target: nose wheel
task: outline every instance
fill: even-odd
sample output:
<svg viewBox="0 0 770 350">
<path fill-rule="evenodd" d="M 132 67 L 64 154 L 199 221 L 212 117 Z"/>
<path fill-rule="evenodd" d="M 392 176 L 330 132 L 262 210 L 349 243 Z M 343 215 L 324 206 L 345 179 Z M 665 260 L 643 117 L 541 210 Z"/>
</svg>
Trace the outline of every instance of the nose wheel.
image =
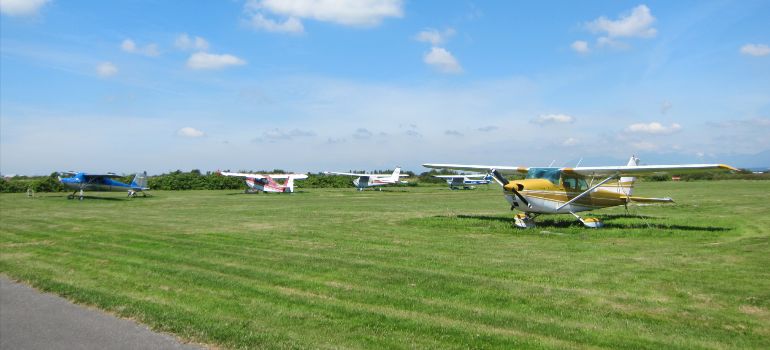
<svg viewBox="0 0 770 350">
<path fill-rule="evenodd" d="M 526 229 L 534 228 L 535 226 L 534 217 L 529 215 L 525 213 L 519 213 L 515 215 L 514 220 L 514 225 L 519 228 Z"/>
</svg>

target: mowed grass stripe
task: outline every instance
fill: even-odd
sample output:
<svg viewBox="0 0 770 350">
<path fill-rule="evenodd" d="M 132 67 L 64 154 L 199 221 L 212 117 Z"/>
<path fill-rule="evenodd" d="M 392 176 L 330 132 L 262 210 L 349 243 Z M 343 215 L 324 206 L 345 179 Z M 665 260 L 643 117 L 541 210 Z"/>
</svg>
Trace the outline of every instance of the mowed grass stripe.
<svg viewBox="0 0 770 350">
<path fill-rule="evenodd" d="M 509 322 L 518 322 L 523 321 L 519 319 L 515 319 L 517 320 L 512 320 Z M 547 330 L 547 332 L 552 332 L 556 330 L 554 330 Z M 562 314 L 561 316 L 563 317 L 564 315 Z M 532 322 L 531 320 L 530 322 Z M 248 274 L 247 275 L 248 277 Z M 498 316 L 499 318 L 499 315 Z"/>
<path fill-rule="evenodd" d="M 268 284 L 250 274 L 246 276 L 234 275 L 232 270 L 228 273 L 202 268 L 192 268 L 190 263 L 181 270 L 152 265 L 149 270 L 164 276 L 168 273 L 177 273 L 174 277 L 183 278 L 180 282 L 197 285 L 192 291 L 194 295 L 201 298 L 192 301 L 196 304 L 204 304 L 207 297 L 217 297 L 211 294 L 218 287 L 222 287 L 222 282 L 226 276 L 230 282 L 223 286 L 232 291 L 225 292 L 232 298 L 244 293 L 250 302 L 259 297 L 265 302 L 259 310 L 262 315 L 271 314 L 263 308 L 278 303 L 270 311 L 278 311 L 301 303 L 306 308 L 313 306 L 319 311 L 333 311 L 337 313 L 344 312 L 344 315 L 335 315 L 330 318 L 343 319 L 350 319 L 365 313 L 381 315 L 380 321 L 389 320 L 391 325 L 379 324 L 392 330 L 411 326 L 403 331 L 418 334 L 441 333 L 447 335 L 454 333 L 459 336 L 477 332 L 488 334 L 492 336 L 502 336 L 518 335 L 528 339 L 532 338 L 562 346 L 566 343 L 533 334 L 529 334 L 511 329 L 502 329 L 481 325 L 469 324 L 461 321 L 404 310 L 374 306 L 360 303 L 343 302 L 330 297 L 280 285 L 283 281 Z M 528 342 L 517 338 L 503 338 L 497 339 L 493 337 L 486 340 L 494 340 L 502 345 L 522 345 Z M 73 297 L 82 302 L 91 303 L 110 309 L 108 305 L 102 305 L 99 299 L 88 298 L 79 300 L 79 294 L 67 296 Z M 149 301 L 145 298 L 136 299 L 135 294 L 121 294 L 123 299 L 138 302 Z M 124 262 L 125 265 L 132 265 L 137 268 L 147 269 L 146 260 L 133 263 Z M 104 269 L 93 269 L 92 273 L 98 273 L 101 279 L 112 274 Z M 230 311 L 241 309 L 244 304 L 230 304 Z M 134 285 L 117 285 L 122 289 L 131 289 Z M 124 316 L 142 318 L 142 315 L 124 314 Z M 163 277 L 159 282 L 170 282 L 169 277 Z M 172 329 L 160 329 L 164 331 L 175 331 Z M 442 344 L 447 347 L 455 343 Z M 238 279 L 244 283 L 233 282 Z M 145 282 L 141 285 L 151 285 Z M 154 301 L 154 305 L 161 305 Z M 49 266 L 56 265 L 52 262 Z"/>
</svg>

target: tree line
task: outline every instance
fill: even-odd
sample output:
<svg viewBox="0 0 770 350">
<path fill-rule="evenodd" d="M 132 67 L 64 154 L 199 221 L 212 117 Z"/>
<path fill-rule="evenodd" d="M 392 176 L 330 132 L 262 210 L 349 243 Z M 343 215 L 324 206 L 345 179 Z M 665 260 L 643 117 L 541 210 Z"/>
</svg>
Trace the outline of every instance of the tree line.
<svg viewBox="0 0 770 350">
<path fill-rule="evenodd" d="M 179 170 L 168 173 L 148 177 L 148 187 L 153 190 L 208 190 L 243 189 L 247 187 L 242 178 L 222 176 L 215 172 L 202 173 L 200 170 L 194 169 L 188 172 Z M 31 190 L 35 192 L 60 192 L 66 190 L 58 180 L 59 174 L 54 172 L 48 176 L 29 177 L 25 176 L 18 176 L 8 179 L 0 177 L 0 193 L 21 193 Z M 297 189 L 311 188 L 353 188 L 353 178 L 349 176 L 327 175 L 320 173 L 309 173 L 307 179 L 294 182 Z M 770 173 L 755 174 L 749 171 L 743 170 L 736 173 L 714 172 L 704 172 L 680 175 L 680 181 L 739 179 L 756 180 L 770 180 Z M 408 184 L 399 184 L 395 186 L 425 186 L 444 184 L 444 179 L 432 177 L 436 175 L 454 175 L 458 173 L 450 170 L 433 170 L 417 174 L 409 170 L 402 173 L 411 176 L 404 179 Z M 653 175 L 640 178 L 643 181 L 671 181 L 671 175 Z M 274 174 L 285 174 L 285 170 L 277 169 L 270 170 L 245 171 L 251 173 Z M 126 175 L 116 180 L 126 183 L 130 183 L 135 175 Z M 378 170 L 371 173 L 380 174 L 390 174 L 394 170 Z"/>
</svg>

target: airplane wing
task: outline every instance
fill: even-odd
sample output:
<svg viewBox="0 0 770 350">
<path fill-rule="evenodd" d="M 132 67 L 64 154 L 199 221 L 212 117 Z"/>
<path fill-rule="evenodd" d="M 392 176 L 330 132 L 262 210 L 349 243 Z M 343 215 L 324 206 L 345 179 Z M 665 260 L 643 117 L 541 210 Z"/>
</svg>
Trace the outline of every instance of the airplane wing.
<svg viewBox="0 0 770 350">
<path fill-rule="evenodd" d="M 220 175 L 225 176 L 244 177 L 255 178 L 260 179 L 265 177 L 261 174 L 242 173 L 232 172 L 219 172 Z"/>
<path fill-rule="evenodd" d="M 444 164 L 428 163 L 423 165 L 424 167 L 438 169 L 446 169 L 467 171 L 482 172 L 489 172 L 494 169 L 503 174 L 526 174 L 529 168 L 525 167 L 498 166 L 490 165 L 473 165 L 451 164 Z"/>
<path fill-rule="evenodd" d="M 723 170 L 736 171 L 739 169 L 723 164 L 683 164 L 679 165 L 653 165 L 631 166 L 611 166 L 589 167 L 561 168 L 561 172 L 572 173 L 585 176 L 609 176 L 615 174 L 623 176 L 646 175 L 660 173 L 673 173 L 680 174 L 714 170 Z"/>
<path fill-rule="evenodd" d="M 295 179 L 305 179 L 309 177 L 305 174 L 258 174 L 248 173 L 226 172 L 219 172 L 220 175 L 225 176 L 244 177 L 260 179 L 270 176 L 268 177 L 275 179 L 287 179 L 290 175 Z"/>
<path fill-rule="evenodd" d="M 372 174 L 354 173 L 334 172 L 329 172 L 327 171 L 323 174 L 332 175 L 352 176 L 362 177 L 360 176 L 365 176 L 369 177 L 373 175 Z"/>
<path fill-rule="evenodd" d="M 266 174 L 263 176 L 268 176 L 274 179 L 288 179 L 290 176 L 295 179 L 307 179 L 309 175 L 303 174 Z"/>
<path fill-rule="evenodd" d="M 87 179 L 92 178 L 122 178 L 123 176 L 114 173 L 98 174 L 94 174 L 86 173 L 82 175 Z"/>
<path fill-rule="evenodd" d="M 444 179 L 453 178 L 483 178 L 487 176 L 488 175 L 482 174 L 468 174 L 462 175 L 464 174 L 460 174 L 456 175 L 433 175 L 433 177 L 440 178 L 446 178 Z"/>
</svg>

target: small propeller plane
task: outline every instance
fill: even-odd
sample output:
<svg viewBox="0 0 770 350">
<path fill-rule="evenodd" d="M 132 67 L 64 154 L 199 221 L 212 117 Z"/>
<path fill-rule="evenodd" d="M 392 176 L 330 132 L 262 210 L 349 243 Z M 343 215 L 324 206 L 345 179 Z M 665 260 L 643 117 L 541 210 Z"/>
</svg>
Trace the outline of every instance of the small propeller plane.
<svg viewBox="0 0 770 350">
<path fill-rule="evenodd" d="M 244 177 L 248 187 L 245 191 L 245 193 L 273 192 L 278 193 L 290 193 L 294 192 L 294 180 L 308 179 L 307 174 L 254 174 L 246 173 L 224 172 L 217 172 L 223 176 L 227 176 Z M 285 180 L 284 184 L 280 184 L 274 180 Z"/>
<path fill-rule="evenodd" d="M 371 187 L 403 183 L 407 183 L 404 181 L 400 181 L 400 177 L 407 177 L 410 175 L 400 175 L 401 168 L 397 166 L 391 175 L 383 174 L 369 174 L 355 173 L 333 172 L 324 172 L 324 174 L 334 175 L 353 176 L 358 177 L 352 181 L 355 186 L 359 191 L 363 191 L 366 187 Z"/>
<path fill-rule="evenodd" d="M 134 178 L 130 184 L 123 183 L 114 179 L 123 177 L 114 173 L 98 174 L 92 174 L 81 172 L 74 172 L 70 171 L 59 173 L 62 174 L 71 175 L 71 177 L 58 177 L 61 184 L 66 188 L 75 191 L 66 198 L 73 199 L 77 196 L 79 200 L 84 200 L 84 191 L 127 191 L 128 197 L 133 197 L 140 192 L 145 196 L 147 195 L 145 191 L 150 189 L 147 186 L 147 176 L 146 172 L 136 174 Z"/>
<path fill-rule="evenodd" d="M 445 179 L 451 190 L 461 189 L 474 189 L 476 185 L 482 185 L 489 184 L 493 178 L 491 174 L 464 174 L 462 175 L 434 175 L 434 177 L 439 178 Z"/>
<path fill-rule="evenodd" d="M 634 175 L 642 175 L 674 172 L 678 174 L 682 173 L 722 169 L 733 171 L 738 169 L 722 164 L 645 165 L 639 165 L 639 159 L 633 155 L 626 166 L 574 167 L 522 167 L 479 165 L 445 164 L 422 164 L 426 168 L 472 171 L 485 171 L 493 174 L 493 179 L 503 187 L 504 196 L 511 206 L 511 210 L 517 209 L 523 212 L 515 215 L 515 226 L 522 228 L 530 228 L 535 226 L 534 218 L 541 214 L 571 214 L 587 227 L 598 228 L 604 226 L 598 218 L 584 218 L 575 213 L 628 204 L 632 202 L 647 203 L 670 203 L 674 201 L 670 198 L 650 198 L 633 196 Z M 513 181 L 507 180 L 502 174 L 526 174 L 525 179 Z"/>
</svg>

